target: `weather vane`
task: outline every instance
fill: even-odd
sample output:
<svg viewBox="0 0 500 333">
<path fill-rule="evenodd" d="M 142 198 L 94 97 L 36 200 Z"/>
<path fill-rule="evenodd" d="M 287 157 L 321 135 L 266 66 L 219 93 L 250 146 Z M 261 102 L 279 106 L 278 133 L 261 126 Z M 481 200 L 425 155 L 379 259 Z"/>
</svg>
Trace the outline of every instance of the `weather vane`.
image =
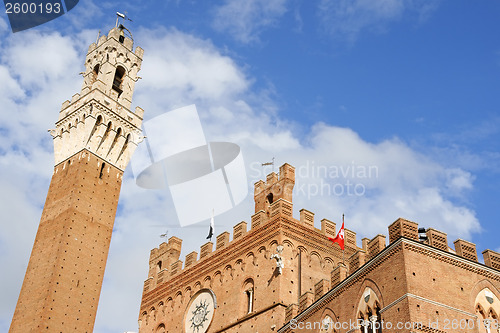
<svg viewBox="0 0 500 333">
<path fill-rule="evenodd" d="M 273 172 L 274 170 L 275 157 L 273 157 L 271 162 L 269 162 L 261 163 L 261 166 L 267 166 L 271 165 L 272 167 Z"/>
<path fill-rule="evenodd" d="M 115 27 L 118 27 L 118 24 L 119 18 L 123 18 L 121 19 L 126 20 L 133 22 L 126 14 L 128 13 L 125 10 L 125 14 L 119 13 L 121 12 L 116 12 L 117 18 L 116 20 Z"/>
</svg>

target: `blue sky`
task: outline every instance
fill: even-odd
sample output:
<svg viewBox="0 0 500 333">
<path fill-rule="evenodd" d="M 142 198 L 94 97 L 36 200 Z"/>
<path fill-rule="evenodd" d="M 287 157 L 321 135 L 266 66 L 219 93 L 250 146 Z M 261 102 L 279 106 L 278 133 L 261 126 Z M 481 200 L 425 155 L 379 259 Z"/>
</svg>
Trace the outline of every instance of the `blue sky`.
<svg viewBox="0 0 500 333">
<path fill-rule="evenodd" d="M 354 182 L 364 189 L 363 195 L 340 195 L 297 191 L 294 198 L 294 217 L 302 207 L 316 213 L 317 228 L 322 217 L 338 222 L 342 213 L 346 213 L 346 227 L 358 231 L 358 246 L 361 238 L 387 232 L 387 226 L 400 216 L 448 233 L 449 246 L 458 237 L 476 242 L 479 255 L 486 248 L 500 250 L 498 218 L 500 143 L 500 1 L 404 0 L 327 0 L 305 1 L 294 0 L 154 1 L 82 1 L 68 14 L 36 28 L 13 34 L 5 14 L 0 14 L 0 134 L 0 208 L 3 213 L 0 241 L 0 265 L 6 268 L 0 279 L 0 332 L 8 329 L 29 257 L 52 172 L 54 148 L 46 130 L 54 126 L 62 102 L 80 90 L 84 57 L 89 44 L 95 40 L 99 29 L 104 34 L 115 25 L 115 11 L 127 12 L 134 22 L 124 22 L 133 34 L 135 44 L 145 48 L 144 62 L 132 104 L 145 108 L 145 121 L 164 112 L 195 103 L 208 141 L 230 141 L 240 145 L 247 168 L 250 195 L 237 208 L 216 217 L 216 235 L 253 215 L 252 183 L 272 170 L 255 166 L 275 156 L 277 165 L 288 162 L 298 168 L 312 165 L 333 167 L 376 166 L 377 176 L 348 178 L 317 177 L 305 171 L 297 186 Z M 163 241 L 157 236 L 165 231 L 184 239 L 182 257 L 204 243 L 209 221 L 190 228 L 179 228 L 169 191 L 148 191 L 135 186 L 133 172 L 127 168 L 94 332 L 136 331 L 142 284 L 146 277 L 149 251 Z"/>
</svg>

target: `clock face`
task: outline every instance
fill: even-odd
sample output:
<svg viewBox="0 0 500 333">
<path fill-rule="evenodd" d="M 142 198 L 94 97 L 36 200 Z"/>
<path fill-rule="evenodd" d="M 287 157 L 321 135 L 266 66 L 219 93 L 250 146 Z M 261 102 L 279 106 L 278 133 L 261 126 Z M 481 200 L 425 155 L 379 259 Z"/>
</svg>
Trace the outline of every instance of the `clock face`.
<svg viewBox="0 0 500 333">
<path fill-rule="evenodd" d="M 192 298 L 186 311 L 184 324 L 186 333 L 205 333 L 210 325 L 214 315 L 215 306 L 215 302 L 212 291 L 205 290 L 198 293 Z"/>
</svg>

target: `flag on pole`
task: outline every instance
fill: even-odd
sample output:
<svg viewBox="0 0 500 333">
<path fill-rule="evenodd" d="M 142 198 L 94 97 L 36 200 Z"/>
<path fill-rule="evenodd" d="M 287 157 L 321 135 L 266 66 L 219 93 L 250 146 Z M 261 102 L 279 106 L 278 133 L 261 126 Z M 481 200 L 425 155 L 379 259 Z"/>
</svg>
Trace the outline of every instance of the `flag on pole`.
<svg viewBox="0 0 500 333">
<path fill-rule="evenodd" d="M 332 241 L 332 246 L 334 243 L 338 243 L 341 249 L 344 250 L 344 219 L 342 225 L 336 237 L 334 238 L 329 237 L 328 239 L 331 241 Z"/>
<path fill-rule="evenodd" d="M 210 227 L 208 237 L 207 235 L 206 239 L 210 239 L 210 242 L 213 235 L 214 229 L 214 211 L 212 211 L 212 214 L 210 222 Z"/>
</svg>

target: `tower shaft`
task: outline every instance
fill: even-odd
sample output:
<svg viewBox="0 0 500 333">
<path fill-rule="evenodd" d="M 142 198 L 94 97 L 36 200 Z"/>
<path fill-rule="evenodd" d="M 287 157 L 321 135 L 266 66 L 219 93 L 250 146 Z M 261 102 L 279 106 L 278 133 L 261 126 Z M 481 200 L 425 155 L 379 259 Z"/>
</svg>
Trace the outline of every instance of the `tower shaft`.
<svg viewBox="0 0 500 333">
<path fill-rule="evenodd" d="M 122 171 L 104 161 L 87 150 L 83 150 L 55 167 L 32 252 L 11 327 L 10 332 L 92 332 L 102 284 L 122 179 Z M 105 166 L 101 172 L 103 162 Z"/>
</svg>

